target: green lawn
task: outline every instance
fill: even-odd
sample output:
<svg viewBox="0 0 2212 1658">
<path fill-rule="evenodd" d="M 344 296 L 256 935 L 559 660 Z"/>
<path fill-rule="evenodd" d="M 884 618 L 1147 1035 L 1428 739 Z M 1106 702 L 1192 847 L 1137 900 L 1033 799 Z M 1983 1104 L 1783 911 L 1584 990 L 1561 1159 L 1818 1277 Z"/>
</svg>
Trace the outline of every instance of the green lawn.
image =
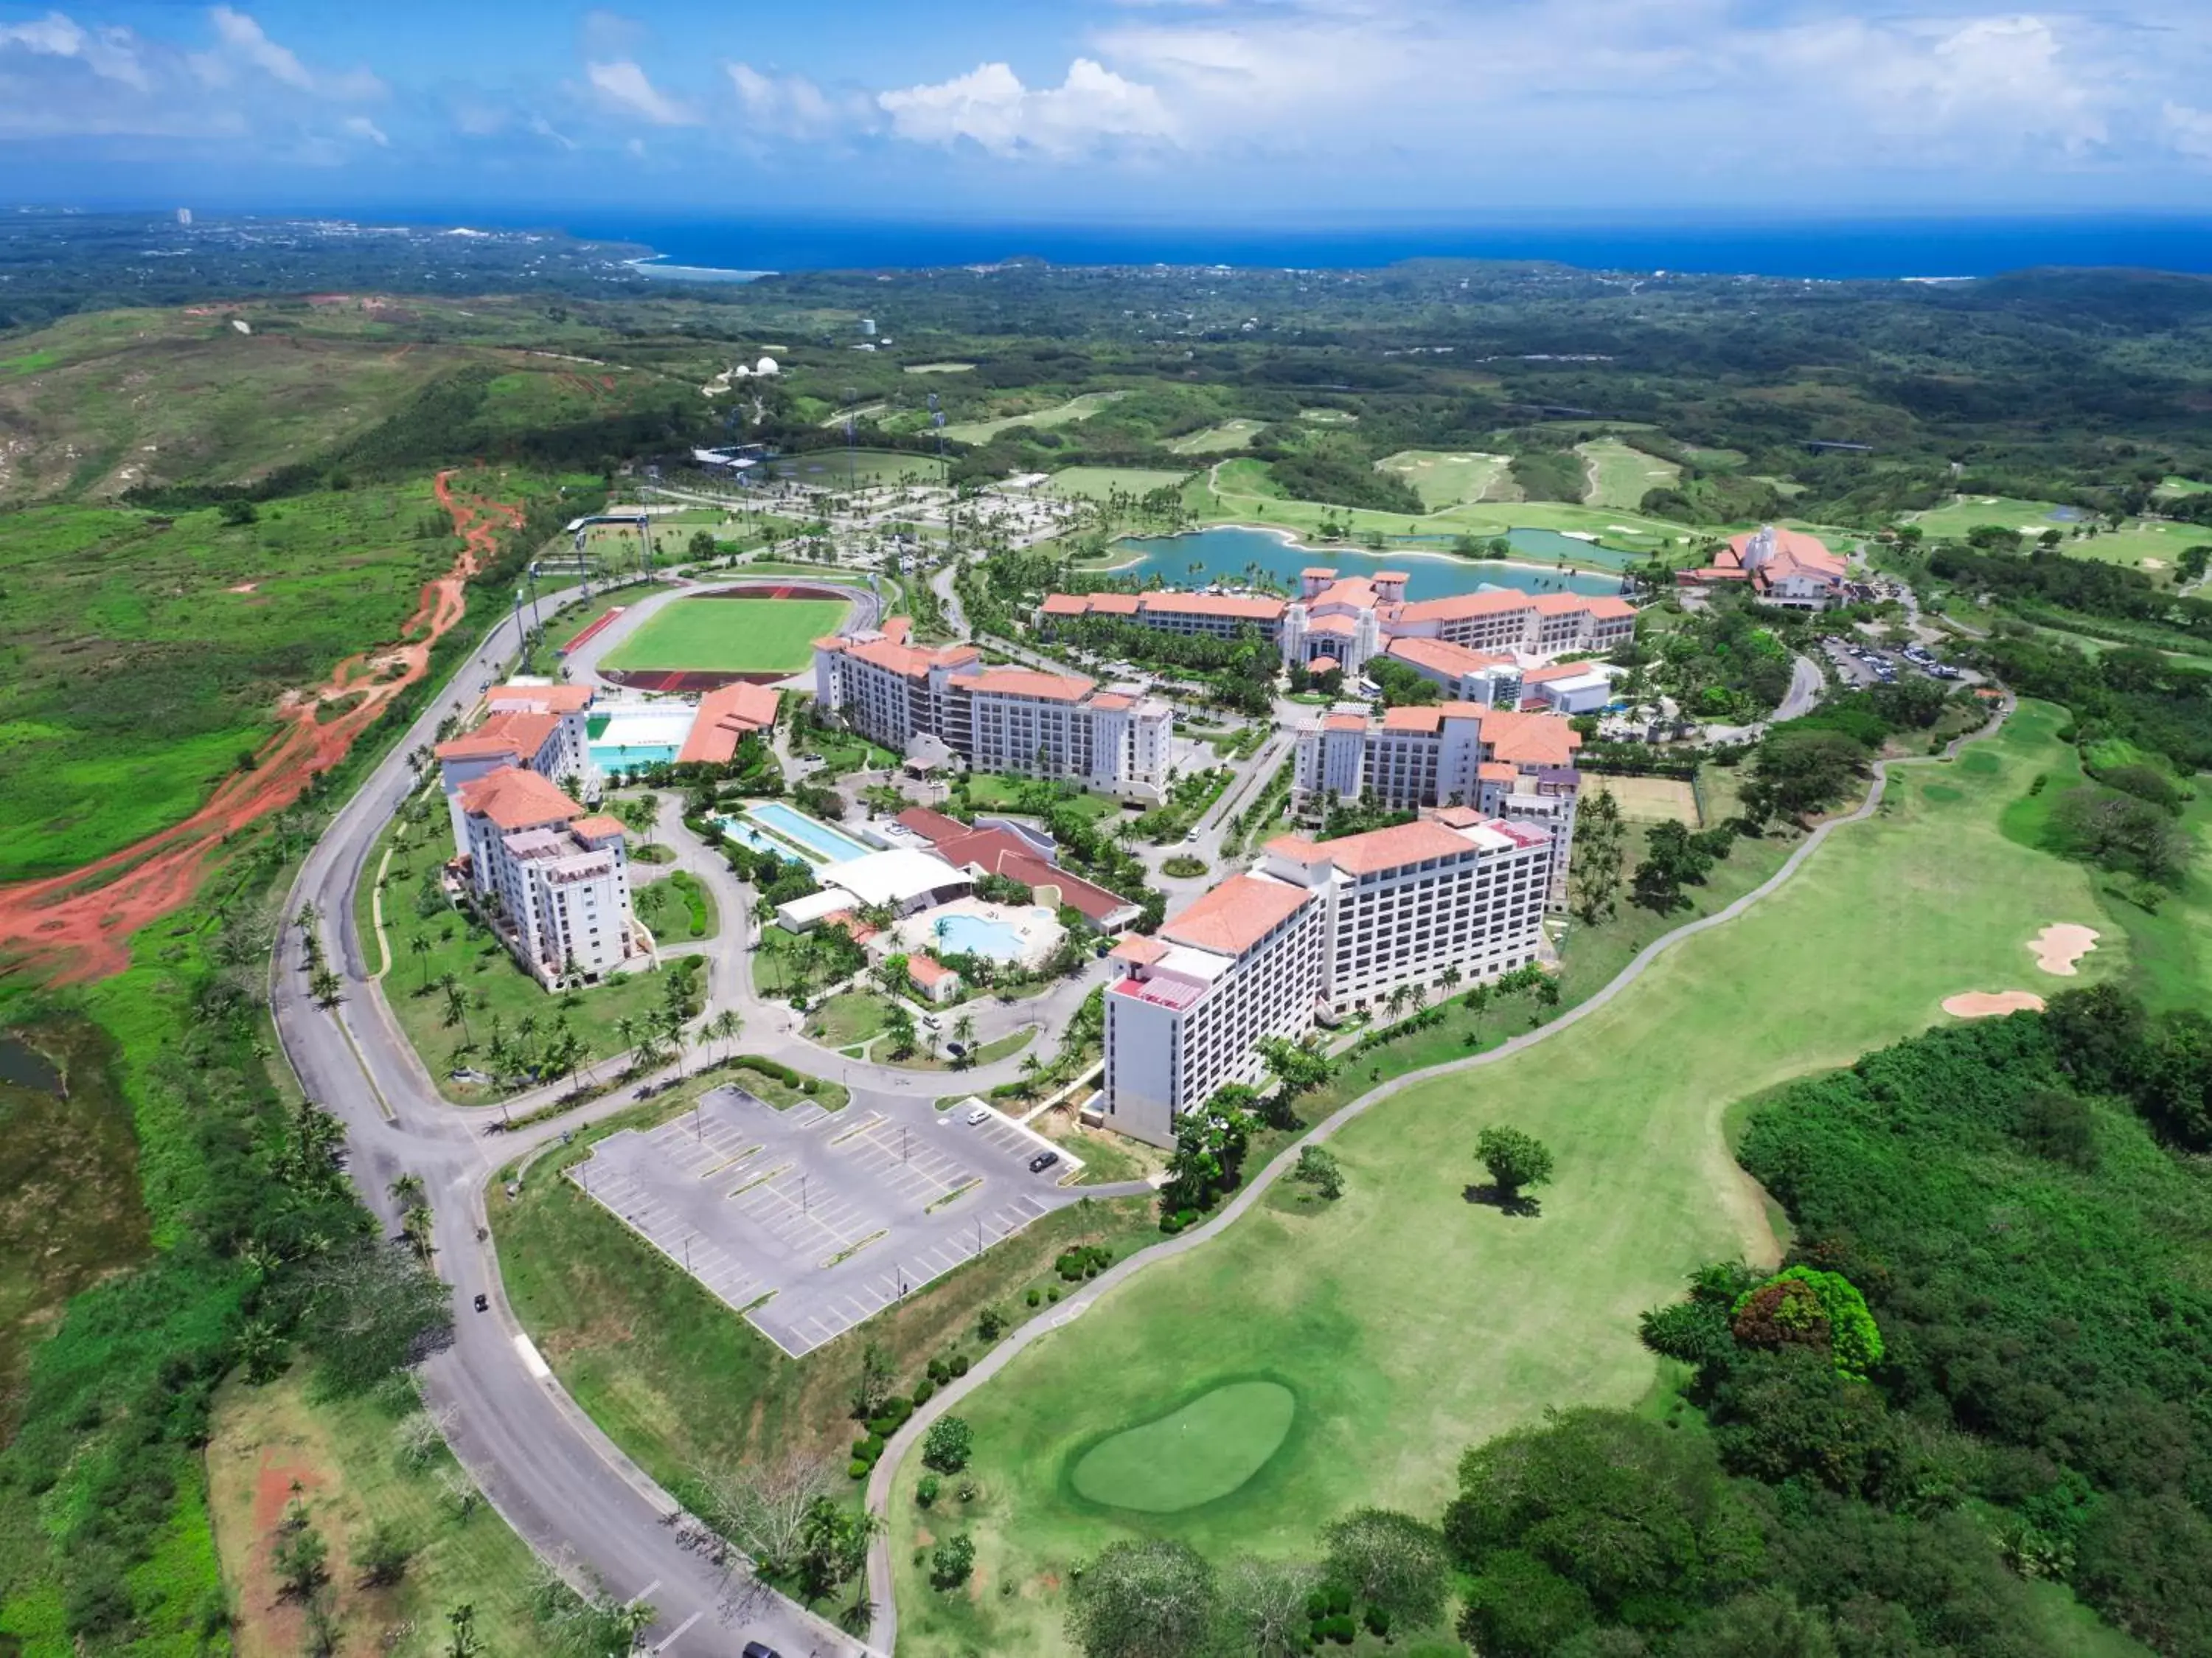
<svg viewBox="0 0 2212 1658">
<path fill-rule="evenodd" d="M 1661 460 L 1632 448 L 1618 437 L 1606 437 L 1577 444 L 1577 451 L 1587 463 L 1592 485 L 1586 496 L 1587 504 L 1608 509 L 1639 509 L 1644 495 L 1651 489 L 1671 487 L 1680 480 L 1680 468 L 1676 464 Z"/>
<path fill-rule="evenodd" d="M 257 523 L 228 526 L 214 509 L 161 515 L 118 508 L 47 505 L 0 514 L 0 582 L 8 623 L 0 642 L 0 817 L 11 829 L 0 855 L 0 883 L 73 868 L 188 817 L 240 760 L 276 730 L 276 705 L 287 689 L 318 685 L 342 657 L 398 637 L 424 581 L 450 567 L 457 548 L 424 481 L 293 497 L 262 506 Z"/>
<path fill-rule="evenodd" d="M 1928 540 L 1961 539 L 1976 526 L 1996 525 L 2023 532 L 2031 543 L 2046 529 L 2058 529 L 2065 538 L 2059 548 L 2066 556 L 2094 559 L 2137 570 L 2156 579 L 2167 580 L 2182 552 L 2193 546 L 2212 543 L 2212 527 L 2142 519 L 2127 519 L 2118 531 L 2100 529 L 2097 534 L 2074 539 L 2071 532 L 2081 523 L 2053 518 L 2054 503 L 2005 497 L 1959 497 L 1941 507 L 1904 515 L 1905 521 L 1918 524 Z"/>
<path fill-rule="evenodd" d="M 1060 404 L 1030 412 L 947 424 L 942 430 L 948 440 L 976 444 L 986 442 L 1000 432 L 1022 424 L 1042 430 L 1078 421 L 1097 413 L 1121 393 L 1115 392 L 1083 393 Z"/>
<path fill-rule="evenodd" d="M 1126 467 L 1073 466 L 1054 473 L 1045 488 L 1049 494 L 1064 498 L 1081 497 L 1103 503 L 1115 491 L 1140 497 L 1163 488 L 1178 488 L 1187 484 L 1192 474 L 1158 469 Z"/>
<path fill-rule="evenodd" d="M 1938 1003 L 1960 990 L 2064 987 L 2035 971 L 2025 944 L 2047 922 L 2100 918 L 2089 876 L 2000 832 L 2002 812 L 2057 755 L 2057 710 L 2033 708 L 2002 743 L 1981 745 L 1954 766 L 1902 768 L 1881 814 L 1838 832 L 1778 894 L 1747 916 L 1679 945 L 1612 1003 L 1522 1056 L 1413 1088 L 1351 1125 L 1334 1142 L 1348 1186 L 1334 1205 L 1263 1202 L 1217 1242 L 1147 1271 L 1066 1329 L 1033 1346 L 967 1403 L 983 1496 L 961 1520 L 980 1546 L 979 1576 L 1017 1587 L 1012 1595 L 954 1604 L 928 1594 L 908 1567 L 916 1463 L 903 1472 L 893 1508 L 904 1641 L 916 1651 L 1062 1651 L 1060 1589 L 1073 1564 L 1117 1535 L 1176 1534 L 1218 1559 L 1234 1550 L 1307 1551 L 1322 1523 L 1363 1502 L 1436 1512 L 1464 1447 L 1570 1401 L 1632 1405 L 1653 1387 L 1656 1364 L 1635 1338 L 1636 1313 L 1671 1296 L 1686 1269 L 1720 1254 L 1773 1253 L 1760 1195 L 1727 1155 L 1720 1121 L 1728 1103 L 1789 1077 L 1842 1063 L 1942 1019 Z M 1102 1438 L 1177 1411 L 1206 1385 L 1256 1377 L 1288 1379 L 1299 1403 L 1282 1448 L 1234 1493 L 1171 1517 L 1103 1509 L 1069 1491 L 1072 1466 Z M 1560 1171 L 1537 1219 L 1516 1219 L 1467 1202 L 1476 1129 L 1501 1119 L 1535 1132 L 1557 1151 Z M 2084 961 L 2085 979 L 2125 970 L 2122 940 Z"/>
<path fill-rule="evenodd" d="M 1387 456 L 1376 463 L 1377 469 L 1395 473 L 1412 486 L 1431 511 L 1488 499 L 1511 499 L 1519 492 L 1510 479 L 1507 457 L 1483 453 L 1408 449 Z"/>
<path fill-rule="evenodd" d="M 1170 442 L 1167 447 L 1175 453 L 1187 454 L 1209 454 L 1247 448 L 1252 437 L 1265 428 L 1267 422 L 1246 418 L 1234 418 L 1202 429 Z"/>
<path fill-rule="evenodd" d="M 772 475 L 779 480 L 795 482 L 830 490 L 844 490 L 850 485 L 863 489 L 941 485 L 945 475 L 945 463 L 933 454 L 896 450 L 882 450 L 860 448 L 849 451 L 842 449 L 811 451 L 772 462 Z"/>
<path fill-rule="evenodd" d="M 590 600 L 579 600 L 556 613 L 541 608 L 542 634 L 522 672 L 557 679 L 562 667 L 561 647 L 612 609 L 625 608 L 653 594 L 668 590 L 669 584 L 656 581 L 596 591 Z M 549 585 L 568 585 L 549 576 Z"/>
<path fill-rule="evenodd" d="M 663 949 L 715 937 L 720 922 L 713 895 L 696 877 L 685 871 L 676 870 L 663 877 L 633 887 L 633 905 L 637 917 L 653 934 Z"/>
<path fill-rule="evenodd" d="M 881 996 L 866 991 L 848 991 L 830 998 L 815 1011 L 807 1022 L 806 1034 L 826 1046 L 840 1048 L 866 1041 L 882 1031 L 887 1004 Z"/>
<path fill-rule="evenodd" d="M 964 792 L 970 804 L 979 811 L 1013 813 L 1021 811 L 1024 788 L 1036 786 L 1036 781 L 996 774 L 971 774 L 966 777 Z M 1054 800 L 1054 809 L 1069 809 L 1094 822 L 1116 816 L 1121 809 L 1119 802 L 1109 796 L 1080 791 Z"/>
<path fill-rule="evenodd" d="M 851 605 L 842 600 L 700 597 L 674 600 L 650 617 L 603 662 L 611 668 L 732 672 L 798 671 L 811 661 L 811 640 L 835 633 L 848 615 Z"/>
<path fill-rule="evenodd" d="M 444 1479 L 460 1472 L 441 1444 L 419 1470 L 404 1466 L 395 1455 L 395 1436 L 404 1416 L 369 1398 L 331 1399 L 315 1394 L 302 1371 L 253 1388 L 234 1378 L 217 1394 L 207 1456 L 210 1510 L 224 1580 L 238 1623 L 240 1658 L 270 1658 L 306 1650 L 299 1606 L 277 1596 L 268 1557 L 293 1478 L 300 1480 L 309 1521 L 329 1544 L 331 1591 L 345 1650 L 428 1658 L 446 1650 L 445 1612 L 464 1600 L 477 1607 L 477 1628 L 492 1658 L 524 1658 L 546 1649 L 527 1600 L 535 1570 L 529 1549 L 499 1515 L 480 1503 L 464 1519 L 445 1494 Z M 349 1565 L 353 1550 L 372 1524 L 397 1527 L 415 1551 L 399 1582 L 388 1588 L 365 1588 Z"/>
</svg>

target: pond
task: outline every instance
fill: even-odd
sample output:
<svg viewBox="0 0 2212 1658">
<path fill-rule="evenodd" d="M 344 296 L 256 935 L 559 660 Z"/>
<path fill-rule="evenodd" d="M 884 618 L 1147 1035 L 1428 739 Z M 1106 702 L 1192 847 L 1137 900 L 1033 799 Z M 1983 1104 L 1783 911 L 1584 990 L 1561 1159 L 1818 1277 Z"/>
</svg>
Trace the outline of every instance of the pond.
<svg viewBox="0 0 2212 1658">
<path fill-rule="evenodd" d="M 47 1057 L 11 1034 L 0 1033 L 0 1082 L 47 1094 L 60 1096 L 64 1090 L 64 1080 L 59 1070 Z"/>
<path fill-rule="evenodd" d="M 1401 549 L 1382 554 L 1305 546 L 1274 532 L 1240 527 L 1218 527 L 1176 536 L 1127 539 L 1114 545 L 1117 558 L 1138 554 L 1139 563 L 1115 569 L 1114 575 L 1144 578 L 1157 573 L 1169 586 L 1188 588 L 1216 582 L 1248 583 L 1250 566 L 1294 593 L 1303 568 L 1328 566 L 1350 577 L 1395 569 L 1408 575 L 1407 597 L 1417 600 L 1508 587 L 1526 591 L 1612 594 L 1622 591 L 1620 578 L 1601 573 L 1558 570 L 1553 562 L 1561 555 L 1584 558 L 1609 552 L 1549 530 L 1515 529 L 1507 537 L 1517 552 L 1542 562 L 1538 565 L 1468 559 L 1446 552 L 1432 553 Z"/>
</svg>

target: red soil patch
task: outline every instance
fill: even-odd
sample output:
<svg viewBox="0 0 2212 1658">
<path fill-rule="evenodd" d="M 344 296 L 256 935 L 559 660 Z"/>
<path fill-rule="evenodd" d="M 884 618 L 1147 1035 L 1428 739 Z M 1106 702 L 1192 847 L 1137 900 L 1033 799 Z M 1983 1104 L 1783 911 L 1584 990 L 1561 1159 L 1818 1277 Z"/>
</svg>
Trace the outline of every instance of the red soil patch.
<svg viewBox="0 0 2212 1658">
<path fill-rule="evenodd" d="M 373 647 L 337 664 L 325 686 L 289 693 L 276 710 L 283 728 L 257 752 L 255 768 L 227 777 L 198 812 L 175 826 L 65 875 L 0 887 L 0 952 L 23 953 L 47 969 L 58 984 L 106 977 L 128 966 L 131 934 L 190 902 L 210 852 L 228 836 L 295 802 L 312 777 L 336 765 L 392 698 L 426 674 L 431 645 L 463 619 L 467 580 L 492 552 L 497 528 L 520 527 L 524 515 L 518 506 L 453 493 L 447 472 L 437 477 L 434 491 L 465 544 L 451 570 L 425 585 L 397 645 Z M 353 697 L 344 712 L 322 723 L 315 716 L 319 703 Z"/>
</svg>

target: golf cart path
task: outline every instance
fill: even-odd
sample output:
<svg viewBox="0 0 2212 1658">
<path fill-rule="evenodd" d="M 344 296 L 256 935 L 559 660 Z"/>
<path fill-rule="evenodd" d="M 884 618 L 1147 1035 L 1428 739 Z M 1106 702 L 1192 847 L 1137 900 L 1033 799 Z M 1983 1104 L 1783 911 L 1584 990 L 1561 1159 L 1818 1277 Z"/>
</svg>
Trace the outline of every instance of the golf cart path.
<svg viewBox="0 0 2212 1658">
<path fill-rule="evenodd" d="M 1056 1312 L 1030 1320 L 915 1411 L 891 1438 L 869 1478 L 865 1497 L 868 1512 L 885 1522 L 872 1543 L 868 1564 L 872 1642 L 884 1653 L 896 1651 L 897 1622 L 888 1505 L 898 1468 L 931 1423 L 997 1373 L 1031 1342 L 1079 1317 L 1103 1295 L 1148 1266 L 1201 1247 L 1231 1227 L 1292 1166 L 1303 1148 L 1319 1145 L 1371 1108 L 1408 1088 L 1511 1058 L 1599 1011 L 1639 979 L 1661 956 L 1692 937 L 1736 919 L 1780 890 L 1838 828 L 1870 820 L 1881 807 L 1892 765 L 1923 765 L 1954 760 L 1964 744 L 1995 735 L 2017 704 L 2008 692 L 1984 726 L 1950 741 L 1942 755 L 1872 762 L 1872 780 L 1865 799 L 1851 814 L 1822 821 L 1765 882 L 1714 913 L 1684 923 L 1647 944 L 1606 986 L 1551 1021 L 1485 1052 L 1404 1073 L 1347 1103 L 1277 1154 L 1218 1215 L 1202 1225 L 1130 1255 L 1061 1302 Z"/>
</svg>

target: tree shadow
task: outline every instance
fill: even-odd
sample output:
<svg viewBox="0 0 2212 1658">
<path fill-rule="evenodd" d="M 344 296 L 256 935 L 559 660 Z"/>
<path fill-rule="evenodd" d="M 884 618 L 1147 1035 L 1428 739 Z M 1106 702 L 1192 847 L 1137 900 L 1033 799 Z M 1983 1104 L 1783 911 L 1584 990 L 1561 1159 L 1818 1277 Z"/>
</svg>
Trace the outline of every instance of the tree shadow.
<svg viewBox="0 0 2212 1658">
<path fill-rule="evenodd" d="M 1540 1202 L 1525 1192 L 1509 1193 L 1493 1184 L 1471 1184 L 1463 1188 L 1463 1198 L 1468 1204 L 1492 1207 L 1509 1216 L 1522 1218 L 1535 1218 L 1541 1216 Z"/>
</svg>

